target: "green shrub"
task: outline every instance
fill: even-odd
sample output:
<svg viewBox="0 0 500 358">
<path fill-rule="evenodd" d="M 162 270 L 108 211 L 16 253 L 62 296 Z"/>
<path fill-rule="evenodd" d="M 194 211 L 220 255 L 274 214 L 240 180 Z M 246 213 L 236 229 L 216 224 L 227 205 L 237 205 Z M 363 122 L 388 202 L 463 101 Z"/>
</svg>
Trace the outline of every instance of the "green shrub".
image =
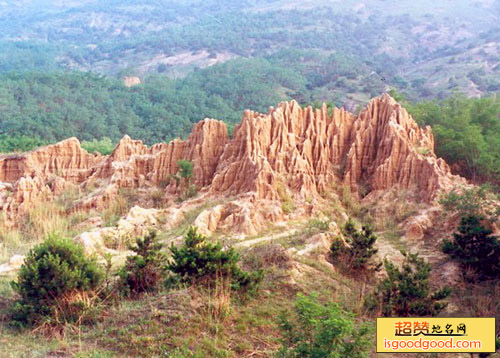
<svg viewBox="0 0 500 358">
<path fill-rule="evenodd" d="M 172 255 L 172 262 L 166 267 L 175 275 L 174 279 L 183 283 L 209 285 L 216 281 L 217 276 L 230 277 L 233 289 L 249 290 L 255 288 L 262 278 L 262 271 L 257 271 L 252 273 L 241 270 L 238 265 L 240 258 L 239 254 L 235 250 L 231 248 L 224 250 L 220 243 L 210 243 L 206 241 L 206 237 L 198 233 L 196 227 L 190 227 L 186 235 L 185 241 L 184 245 L 179 248 L 172 245 L 170 248 Z"/>
<path fill-rule="evenodd" d="M 178 175 L 182 178 L 189 181 L 192 179 L 193 175 L 193 163 L 190 161 L 181 159 L 179 160 L 178 160 L 177 164 L 179 167 Z"/>
<path fill-rule="evenodd" d="M 281 316 L 281 328 L 283 333 L 282 346 L 276 356 L 280 358 L 317 358 L 321 357 L 368 358 L 371 346 L 371 329 L 365 324 L 357 326 L 353 314 L 345 311 L 336 303 L 320 304 L 316 295 L 305 296 L 300 294 L 295 302 L 293 314 L 285 314 Z"/>
<path fill-rule="evenodd" d="M 32 249 L 28 254 L 24 263 L 19 272 L 17 282 L 12 283 L 14 290 L 20 295 L 20 299 L 15 302 L 12 312 L 14 320 L 24 324 L 32 325 L 38 323 L 45 317 L 55 317 L 60 322 L 73 322 L 91 300 L 88 295 L 91 291 L 96 290 L 102 279 L 102 272 L 93 258 L 89 258 L 84 255 L 83 248 L 70 240 L 50 236 L 46 241 Z"/>
<path fill-rule="evenodd" d="M 198 189 L 196 185 L 192 184 L 193 174 L 193 164 L 191 161 L 180 159 L 177 163 L 179 169 L 176 175 L 169 176 L 174 179 L 177 185 L 181 187 L 181 192 L 177 201 L 181 202 L 196 196 L 198 192 Z"/>
<path fill-rule="evenodd" d="M 97 152 L 103 155 L 108 155 L 112 153 L 114 149 L 114 146 L 110 138 L 106 137 L 101 138 L 103 139 L 98 140 L 94 139 L 91 141 L 82 141 L 81 143 L 81 147 L 91 153 Z"/>
<path fill-rule="evenodd" d="M 329 231 L 331 220 L 329 219 L 323 219 L 325 220 L 319 219 L 310 219 L 307 224 L 307 231 L 312 233 L 317 232 L 325 232 Z"/>
<path fill-rule="evenodd" d="M 182 202 L 188 199 L 195 197 L 198 193 L 198 188 L 195 186 L 197 185 L 190 184 L 190 185 L 184 188 L 181 193 L 178 199 L 179 202 Z"/>
<path fill-rule="evenodd" d="M 480 215 L 488 197 L 488 193 L 485 186 L 481 187 L 475 187 L 471 189 L 463 189 L 459 192 L 453 190 L 445 194 L 440 198 L 439 202 L 447 212 L 457 213 L 460 217 Z"/>
<path fill-rule="evenodd" d="M 12 135 L 0 134 L 0 153 L 5 153 L 22 151 L 27 151 L 32 150 L 50 143 L 49 141 L 40 138 L 36 136 L 22 135 Z"/>
<path fill-rule="evenodd" d="M 500 168 L 497 163 L 500 159 L 500 152 L 498 138 L 500 126 L 499 127 L 500 100 L 498 96 L 487 97 L 478 99 L 467 98 L 462 95 L 455 95 L 446 99 L 435 101 L 423 101 L 415 104 L 405 103 L 405 106 L 419 124 L 429 125 L 432 127 L 436 143 L 435 147 L 437 156 L 443 158 L 446 162 L 454 167 L 457 173 L 476 182 L 488 181 L 499 184 Z"/>
<path fill-rule="evenodd" d="M 482 217 L 478 216 L 468 216 L 462 218 L 458 228 L 458 232 L 454 233 L 452 241 L 444 240 L 442 248 L 444 253 L 449 254 L 452 258 L 457 259 L 465 270 L 465 272 L 471 268 L 475 273 L 479 275 L 479 279 L 497 278 L 500 274 L 500 243 L 497 237 L 492 235 L 492 231 L 482 226 L 481 221 Z"/>
<path fill-rule="evenodd" d="M 381 313 L 385 316 L 398 316 L 402 317 L 413 316 L 434 316 L 447 306 L 440 301 L 446 298 L 452 291 L 447 287 L 442 288 L 431 294 L 429 282 L 429 278 L 431 270 L 431 266 L 416 254 L 407 253 L 403 251 L 402 253 L 405 257 L 401 270 L 390 261 L 384 259 L 384 267 L 388 276 L 380 282 L 376 288 L 374 294 L 367 299 L 366 304 L 372 309 L 378 308 L 379 313 Z"/>
<path fill-rule="evenodd" d="M 123 288 L 126 294 L 136 295 L 146 292 L 153 292 L 157 290 L 164 271 L 165 256 L 161 251 L 164 245 L 158 242 L 156 232 L 151 232 L 143 238 L 137 238 L 135 244 L 129 248 L 137 254 L 133 255 L 127 257 L 125 265 L 119 272 Z"/>
<path fill-rule="evenodd" d="M 295 204 L 293 199 L 289 194 L 285 185 L 278 183 L 276 187 L 277 192 L 281 202 L 282 203 L 281 208 L 284 214 L 289 214 L 295 210 Z"/>
<path fill-rule="evenodd" d="M 379 251 L 373 247 L 377 239 L 377 238 L 370 227 L 366 225 L 362 227 L 361 231 L 357 230 L 353 221 L 349 219 L 342 229 L 344 240 L 340 238 L 336 238 L 331 245 L 331 254 L 334 259 L 338 259 L 348 268 L 358 270 L 378 270 L 382 264 L 373 263 L 373 256 Z"/>
</svg>

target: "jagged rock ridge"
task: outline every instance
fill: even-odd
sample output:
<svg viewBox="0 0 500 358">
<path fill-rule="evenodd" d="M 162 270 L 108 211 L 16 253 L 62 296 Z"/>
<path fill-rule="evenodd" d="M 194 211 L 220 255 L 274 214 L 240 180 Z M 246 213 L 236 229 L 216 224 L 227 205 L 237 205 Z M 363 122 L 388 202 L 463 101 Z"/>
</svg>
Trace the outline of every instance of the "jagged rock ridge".
<svg viewBox="0 0 500 358">
<path fill-rule="evenodd" d="M 252 234 L 267 220 L 276 221 L 285 216 L 278 202 L 286 195 L 301 201 L 332 190 L 341 185 L 348 185 L 354 193 L 374 193 L 396 187 L 413 190 L 419 193 L 422 201 L 430 202 L 441 192 L 464 180 L 452 175 L 447 164 L 434 155 L 434 139 L 429 127 L 421 129 L 398 103 L 386 94 L 372 100 L 357 117 L 341 108 L 329 113 L 325 105 L 321 109 L 302 108 L 294 101 L 281 103 L 266 114 L 245 111 L 242 122 L 235 128 L 233 138 L 228 138 L 226 125 L 221 121 L 206 119 L 196 124 L 191 135 L 187 139 L 147 146 L 126 136 L 120 141 L 110 156 L 88 153 L 81 148 L 77 139 L 73 138 L 26 153 L 0 157 L 0 209 L 12 220 L 38 198 L 55 196 L 69 186 L 90 187 L 95 185 L 98 189 L 76 204 L 83 208 L 98 207 L 111 200 L 120 187 L 144 188 L 158 186 L 173 195 L 177 192 L 176 183 L 170 176 L 178 171 L 177 162 L 180 158 L 194 162 L 194 181 L 206 196 L 236 197 L 233 201 L 203 214 L 212 229 L 229 227 Z M 314 209 L 303 205 L 301 213 L 309 213 Z"/>
</svg>

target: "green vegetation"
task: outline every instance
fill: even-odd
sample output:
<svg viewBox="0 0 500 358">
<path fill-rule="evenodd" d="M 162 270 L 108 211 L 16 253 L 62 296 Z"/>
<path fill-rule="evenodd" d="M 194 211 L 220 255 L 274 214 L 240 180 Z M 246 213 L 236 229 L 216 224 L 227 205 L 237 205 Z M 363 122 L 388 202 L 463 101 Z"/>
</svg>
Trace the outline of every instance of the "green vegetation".
<svg viewBox="0 0 500 358">
<path fill-rule="evenodd" d="M 158 288 L 163 275 L 164 267 L 165 255 L 161 252 L 163 245 L 158 241 L 156 232 L 151 232 L 143 238 L 137 238 L 135 244 L 129 248 L 136 254 L 127 257 L 124 267 L 118 272 L 122 282 L 122 287 L 126 294 L 137 295 L 146 292 L 155 292 Z"/>
<path fill-rule="evenodd" d="M 13 42 L 0 40 L 0 72 L 21 71 L 23 72 L 41 70 L 48 71 L 57 69 L 59 67 L 56 62 L 55 57 L 57 54 L 56 48 L 41 41 L 17 41 Z"/>
<path fill-rule="evenodd" d="M 277 183 L 276 189 L 280 199 L 282 205 L 281 206 L 282 211 L 286 214 L 290 214 L 295 208 L 295 204 L 293 199 L 291 195 L 288 192 L 287 186 L 281 183 Z"/>
<path fill-rule="evenodd" d="M 346 88 L 341 84 L 323 84 L 333 89 L 318 89 L 314 76 L 333 70 L 330 77 L 347 76 L 358 67 L 345 69 L 350 60 L 337 55 L 331 58 L 315 57 L 311 61 L 320 61 L 320 66 L 313 66 L 304 60 L 305 52 L 289 50 L 258 59 L 238 59 L 193 72 L 182 78 L 174 80 L 162 75 L 147 76 L 141 85 L 129 89 L 116 79 L 102 77 L 88 73 L 69 72 L 6 74 L 0 75 L 0 152 L 24 150 L 77 135 L 89 151 L 110 152 L 113 144 L 126 134 L 150 144 L 188 135 L 194 123 L 206 117 L 222 119 L 232 126 L 240 121 L 243 110 L 249 108 L 263 112 L 280 101 L 293 98 L 305 103 L 330 100 L 338 106 L 344 104 Z M 500 159 L 500 119 L 500 101 L 497 96 L 477 99 L 454 96 L 446 100 L 411 103 L 393 91 L 420 124 L 431 125 L 436 138 L 436 153 L 447 161 L 457 173 L 479 182 L 499 183 L 498 163 Z M 384 91 L 381 85 L 368 92 L 362 89 L 356 89 L 366 95 L 365 100 Z M 285 210 L 293 210 L 289 203 L 284 204 Z M 367 78 L 361 78 L 357 86 Z"/>
<path fill-rule="evenodd" d="M 355 11 L 358 1 L 311 1 L 304 7 L 301 1 L 176 0 L 164 2 L 133 0 L 51 2 L 46 0 L 13 2 L 0 6 L 0 153 L 28 150 L 76 135 L 86 150 L 108 155 L 124 133 L 150 144 L 188 135 L 194 123 L 208 116 L 226 121 L 231 132 L 245 108 L 265 112 L 280 101 L 293 99 L 318 109 L 325 100 L 330 114 L 336 105 L 357 112 L 360 104 L 392 87 L 406 93 L 389 92 L 409 110 L 421 125 L 432 125 L 436 140 L 436 151 L 456 172 L 478 183 L 500 184 L 500 120 L 498 46 L 498 2 L 457 0 L 445 6 L 428 1 L 372 1 Z M 215 243 L 189 227 L 201 212 L 217 203 L 207 202 L 186 212 L 184 222 L 164 235 L 172 240 L 187 232 L 183 245 L 170 248 L 171 262 L 153 233 L 137 239 L 117 278 L 110 256 L 106 257 L 106 282 L 94 258 L 84 258 L 81 248 L 70 241 L 53 237 L 32 249 L 12 289 L 0 277 L 0 356 L 103 358 L 130 356 L 138 357 L 215 358 L 252 357 L 366 357 L 372 349 L 370 331 L 359 305 L 371 280 L 360 285 L 359 279 L 333 269 L 324 260 L 290 253 L 305 246 L 312 234 L 329 231 L 331 220 L 314 218 L 294 234 L 274 240 L 273 235 L 284 229 L 281 225 L 268 229 L 266 241 L 239 253 L 223 241 Z M 500 216 L 494 195 L 483 188 L 461 189 L 447 194 L 440 201 L 450 219 L 464 217 L 452 241 L 445 241 L 443 250 L 459 262 L 467 273 L 474 270 L 480 284 L 468 282 L 458 285 L 452 306 L 471 316 L 498 316 L 499 243 L 481 216 L 492 222 Z M 430 286 L 431 266 L 416 255 L 406 253 L 402 267 L 385 260 L 386 275 L 367 302 L 378 314 L 403 316 L 439 314 L 450 291 Z M 72 212 L 70 204 L 83 195 L 76 190 L 66 192 L 55 201 L 35 203 L 19 220 L 16 228 L 0 226 L 1 264 L 14 253 L 22 254 L 48 236 L 72 237 L 89 228 L 86 219 L 97 213 Z M 365 207 L 345 186 L 339 204 L 327 214 L 338 220 L 344 210 L 362 222 L 372 224 L 385 246 L 403 245 L 401 223 L 421 209 L 401 190 L 389 208 Z M 332 256 L 355 273 L 378 268 L 374 261 L 376 236 L 368 226 L 358 230 L 350 220 L 343 228 L 344 240 L 336 239 L 332 246 Z M 114 225 L 131 206 L 145 198 L 133 190 L 124 189 L 101 214 L 104 226 Z M 78 325 L 62 340 L 47 341 L 26 331 L 21 335 L 6 328 L 12 317 L 21 325 L 59 329 L 60 325 Z M 134 299 L 109 305 L 93 326 L 80 327 L 101 306 L 103 294 L 116 279 Z M 182 159 L 174 179 L 179 183 L 179 201 L 194 196 L 193 163 Z M 284 185 L 277 187 L 284 213 L 294 212 L 296 203 Z M 135 237 L 103 237 L 109 248 L 125 249 Z M 120 78 L 138 75 L 142 83 L 128 89 Z M 165 192 L 159 187 L 150 197 L 159 206 L 165 202 Z M 243 295 L 232 301 L 231 293 L 251 291 L 257 299 Z M 274 318 L 283 308 L 291 308 L 279 322 Z M 427 147 L 415 148 L 423 156 L 430 155 Z M 432 227 L 426 234 L 433 235 L 440 229 Z M 472 98 L 451 94 L 461 91 Z M 166 277 L 168 291 L 162 288 Z M 297 293 L 318 292 L 309 296 Z"/>
<path fill-rule="evenodd" d="M 326 219 L 312 218 L 314 219 L 310 219 L 307 223 L 306 230 L 310 233 L 327 232 L 330 228 L 331 219 Z"/>
<path fill-rule="evenodd" d="M 36 137 L 33 137 L 25 135 L 16 135 L 12 136 L 4 135 L 0 134 L 0 153 L 4 153 L 15 152 L 19 151 L 22 152 L 31 150 L 47 144 L 49 144 L 49 142 Z"/>
<path fill-rule="evenodd" d="M 366 93 L 372 95 L 384 88 L 386 83 L 419 97 L 441 96 L 458 88 L 469 91 L 474 86 L 481 92 L 496 92 L 500 87 L 496 53 L 489 45 L 498 38 L 498 28 L 494 18 L 496 3 L 478 6 L 462 0 L 460 5 L 445 4 L 442 8 L 428 1 L 422 3 L 377 1 L 366 3 L 363 10 L 356 10 L 354 1 L 328 3 L 313 0 L 306 9 L 298 2 L 264 1 L 240 2 L 216 0 L 160 3 L 143 1 L 117 0 L 104 3 L 42 3 L 9 3 L 0 19 L 0 71 L 43 71 L 77 69 L 121 76 L 156 72 L 177 78 L 215 61 L 223 61 L 229 58 L 276 56 L 285 68 L 289 63 L 306 68 L 311 90 L 319 97 L 332 92 L 357 102 Z M 458 40 L 456 34 L 464 29 L 468 30 L 469 37 Z M 98 13 L 101 22 L 87 21 Z M 304 52 L 297 57 L 291 55 L 300 51 Z"/>
<path fill-rule="evenodd" d="M 91 153 L 97 152 L 103 155 L 107 155 L 111 154 L 114 148 L 114 145 L 110 138 L 106 137 L 104 137 L 100 140 L 93 139 L 92 141 L 82 141 L 81 143 L 81 147 Z"/>
<path fill-rule="evenodd" d="M 233 288 L 247 291 L 254 289 L 262 278 L 262 272 L 246 272 L 239 268 L 238 263 L 240 257 L 238 253 L 231 248 L 225 251 L 220 243 L 209 243 L 205 237 L 197 232 L 196 227 L 190 227 L 186 235 L 184 245 L 179 248 L 173 246 L 169 247 L 172 254 L 172 262 L 168 265 L 168 269 L 175 275 L 171 280 L 183 283 L 209 285 L 216 281 L 218 276 L 227 277 L 231 280 Z"/>
<path fill-rule="evenodd" d="M 294 305 L 292 316 L 288 313 L 281 315 L 281 326 L 283 333 L 282 347 L 275 357 L 282 358 L 304 358 L 327 357 L 368 358 L 371 347 L 370 327 L 356 322 L 353 314 L 345 311 L 336 303 L 321 304 L 316 295 L 305 296 L 300 293 Z"/>
<path fill-rule="evenodd" d="M 43 243 L 35 247 L 29 252 L 23 265 L 20 270 L 17 281 L 12 283 L 15 291 L 19 294 L 20 298 L 14 305 L 12 311 L 12 316 L 14 320 L 22 324 L 35 325 L 43 323 L 44 319 L 49 318 L 58 323 L 74 323 L 82 319 L 82 315 L 89 309 L 96 295 L 95 291 L 102 280 L 102 272 L 94 259 L 88 258 L 84 255 L 83 248 L 70 240 L 56 237 L 50 237 Z"/>
<path fill-rule="evenodd" d="M 7 151 L 30 149 L 37 145 L 64 139 L 73 136 L 79 137 L 90 150 L 109 152 L 109 140 L 116 142 L 125 134 L 151 144 L 186 136 L 194 123 L 206 117 L 222 119 L 232 124 L 239 122 L 244 109 L 249 108 L 266 112 L 269 105 L 274 105 L 284 97 L 275 94 L 277 89 L 286 81 L 292 84 L 296 74 L 285 68 L 272 66 L 267 60 L 237 60 L 192 73 L 184 79 L 172 80 L 164 76 L 157 76 L 146 79 L 143 85 L 128 89 L 120 81 L 88 73 L 32 73 L 0 75 L 0 150 Z M 263 81 L 254 81 L 261 76 Z"/>
<path fill-rule="evenodd" d="M 181 192 L 178 198 L 178 201 L 181 202 L 193 197 L 195 197 L 198 193 L 198 189 L 196 185 L 192 183 L 193 175 L 193 164 L 191 161 L 180 159 L 177 163 L 179 169 L 176 175 L 169 176 L 174 179 Z"/>
<path fill-rule="evenodd" d="M 491 230 L 484 227 L 481 223 L 482 218 L 477 216 L 468 216 L 462 218 L 456 232 L 453 235 L 453 240 L 444 240 L 442 250 L 453 258 L 459 261 L 464 271 L 464 274 L 470 278 L 474 274 L 481 280 L 492 278 L 498 278 L 500 274 L 500 243 L 497 237 L 493 235 Z M 470 270 L 474 270 L 471 276 Z"/>
<path fill-rule="evenodd" d="M 474 216 L 486 216 L 487 219 L 493 222 L 497 220 L 500 216 L 500 208 L 496 206 L 494 200 L 498 198 L 484 185 L 480 187 L 464 188 L 455 189 L 443 195 L 439 201 L 447 213 L 461 217 Z"/>
<path fill-rule="evenodd" d="M 436 154 L 446 160 L 456 172 L 474 181 L 479 182 L 489 181 L 496 184 L 500 183 L 500 132 L 500 97 L 496 96 L 477 99 L 456 95 L 442 101 L 426 101 L 413 104 L 407 104 L 409 110 L 419 124 L 432 126 L 436 141 Z"/>
<path fill-rule="evenodd" d="M 372 296 L 368 297 L 366 303 L 369 308 L 376 310 L 377 314 L 382 314 L 385 316 L 405 317 L 410 316 L 433 316 L 437 314 L 446 307 L 445 303 L 439 302 L 449 296 L 451 290 L 447 287 L 442 288 L 432 293 L 429 282 L 431 266 L 416 254 L 407 253 L 403 251 L 405 258 L 401 269 L 388 260 L 384 260 L 384 265 L 387 275 L 377 286 Z"/>
<path fill-rule="evenodd" d="M 192 179 L 193 175 L 193 163 L 190 161 L 181 159 L 176 163 L 179 167 L 179 176 L 183 179 L 189 182 Z"/>
<path fill-rule="evenodd" d="M 370 227 L 366 225 L 363 225 L 360 231 L 357 230 L 353 221 L 349 219 L 342 228 L 343 238 L 336 238 L 332 243 L 330 251 L 334 260 L 339 259 L 343 265 L 350 269 L 371 271 L 378 270 L 381 265 L 373 262 L 373 257 L 378 251 L 374 246 L 377 238 Z"/>
</svg>

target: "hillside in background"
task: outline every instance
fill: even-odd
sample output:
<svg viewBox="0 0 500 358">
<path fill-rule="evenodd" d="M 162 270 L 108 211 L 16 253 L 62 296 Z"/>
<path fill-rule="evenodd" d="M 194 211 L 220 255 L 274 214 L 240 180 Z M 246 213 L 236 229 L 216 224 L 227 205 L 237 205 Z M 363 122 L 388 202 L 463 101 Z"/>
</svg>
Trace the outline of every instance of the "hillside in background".
<svg viewBox="0 0 500 358">
<path fill-rule="evenodd" d="M 498 91 L 500 87 L 499 27 L 500 1 L 425 1 L 416 3 L 409 1 L 259 1 L 138 1 L 117 0 L 104 2 L 90 1 L 41 1 L 3 2 L 0 6 L 0 71 L 29 71 L 65 69 L 89 71 L 120 77 L 127 74 L 142 76 L 162 72 L 172 78 L 181 77 L 194 70 L 241 57 L 251 59 L 273 56 L 278 66 L 287 66 L 290 62 L 313 69 L 320 78 L 307 84 L 315 91 L 315 100 L 340 99 L 336 89 L 357 104 L 367 101 L 365 84 L 382 88 L 389 85 L 405 91 L 414 99 L 446 95 L 458 89 L 471 97 Z M 344 58 L 356 66 L 347 77 L 325 67 L 325 61 L 333 67 L 342 66 Z M 305 49 L 308 55 L 282 56 L 282 52 L 291 49 Z"/>
</svg>

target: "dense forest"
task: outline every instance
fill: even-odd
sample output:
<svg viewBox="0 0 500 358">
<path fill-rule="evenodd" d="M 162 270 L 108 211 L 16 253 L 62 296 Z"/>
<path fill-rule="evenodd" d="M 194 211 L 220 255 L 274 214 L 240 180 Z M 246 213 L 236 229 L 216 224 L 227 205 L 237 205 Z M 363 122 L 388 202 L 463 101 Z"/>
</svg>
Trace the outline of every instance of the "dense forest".
<svg viewBox="0 0 500 358">
<path fill-rule="evenodd" d="M 83 140 L 98 139 L 107 136 L 116 141 L 126 133 L 136 138 L 142 139 L 149 144 L 185 136 L 190 132 L 192 124 L 206 117 L 222 119 L 232 124 L 240 120 L 242 109 L 251 108 L 265 112 L 268 106 L 275 104 L 287 96 L 279 96 L 279 89 L 298 90 L 304 87 L 303 78 L 288 69 L 274 67 L 264 60 L 238 60 L 219 66 L 196 72 L 181 80 L 172 80 L 165 76 L 156 76 L 147 79 L 143 85 L 128 89 L 118 80 L 89 73 L 36 73 L 12 74 L 0 76 L 0 134 L 9 136 L 26 135 L 49 141 L 59 140 L 71 136 L 76 136 Z"/>
<path fill-rule="evenodd" d="M 476 182 L 484 182 L 488 181 L 497 185 L 500 184 L 500 102 L 499 96 L 478 99 L 468 98 L 457 95 L 441 101 L 424 101 L 414 104 L 407 103 L 408 109 L 420 125 L 431 125 L 436 141 L 436 154 L 444 159 L 451 165 L 454 172 L 462 175 Z"/>
<path fill-rule="evenodd" d="M 404 90 L 413 99 L 444 97 L 458 89 L 468 95 L 497 92 L 500 88 L 500 78 L 498 37 L 500 32 L 497 19 L 500 12 L 500 1 L 474 3 L 462 0 L 451 3 L 422 0 L 417 7 L 409 1 L 379 1 L 364 2 L 352 1 L 333 2 L 309 1 L 306 7 L 299 1 L 266 0 L 225 1 L 138 1 L 118 0 L 102 2 L 88 1 L 54 3 L 43 0 L 33 0 L 0 8 L 0 72 L 25 71 L 81 70 L 119 77 L 129 74 L 144 77 L 153 73 L 162 73 L 172 78 L 182 77 L 196 69 L 237 58 L 255 59 L 272 56 L 281 67 L 305 63 L 321 77 L 320 91 L 326 91 L 321 84 L 332 83 L 326 64 L 330 56 L 345 57 L 354 70 L 350 80 L 370 74 L 369 81 L 380 81 Z M 358 103 L 366 89 L 351 83 L 340 88 Z M 297 49 L 311 54 L 288 58 L 282 54 Z"/>
</svg>

